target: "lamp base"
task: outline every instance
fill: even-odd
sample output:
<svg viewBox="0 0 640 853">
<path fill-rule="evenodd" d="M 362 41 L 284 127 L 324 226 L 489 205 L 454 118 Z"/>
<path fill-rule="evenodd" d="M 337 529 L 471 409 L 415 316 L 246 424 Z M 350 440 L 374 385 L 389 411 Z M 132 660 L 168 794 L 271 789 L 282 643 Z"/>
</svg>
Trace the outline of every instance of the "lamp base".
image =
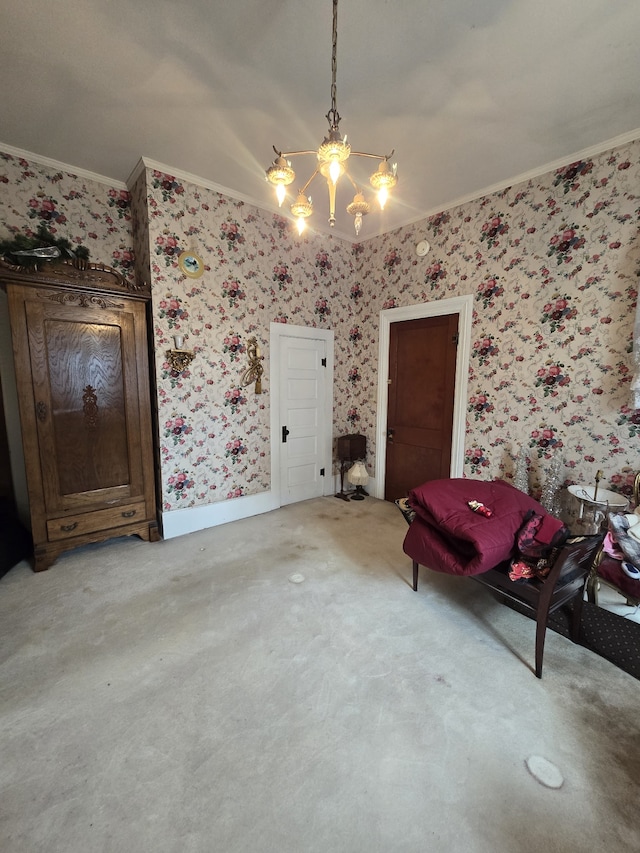
<svg viewBox="0 0 640 853">
<path fill-rule="evenodd" d="M 351 500 L 364 500 L 365 496 L 368 496 L 368 493 L 364 490 L 362 486 L 358 485 L 356 487 L 355 493 L 351 496 Z"/>
<path fill-rule="evenodd" d="M 337 493 L 336 492 L 335 497 L 341 499 L 345 501 L 349 501 L 350 499 L 349 495 L 345 492 L 341 491 Z"/>
</svg>

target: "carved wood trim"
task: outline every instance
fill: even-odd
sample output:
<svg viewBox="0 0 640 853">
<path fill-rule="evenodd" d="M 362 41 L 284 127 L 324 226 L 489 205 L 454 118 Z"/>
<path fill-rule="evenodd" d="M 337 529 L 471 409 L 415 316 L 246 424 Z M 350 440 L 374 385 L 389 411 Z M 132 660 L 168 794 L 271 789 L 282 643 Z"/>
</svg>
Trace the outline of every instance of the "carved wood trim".
<svg viewBox="0 0 640 853">
<path fill-rule="evenodd" d="M 129 281 L 114 268 L 101 263 L 91 263 L 82 259 L 67 259 L 55 262 L 38 262 L 31 266 L 24 266 L 11 263 L 6 258 L 0 257 L 0 281 L 10 281 L 27 284 L 44 284 L 82 286 L 92 289 L 126 292 L 133 295 L 150 297 L 150 285 L 145 282 L 141 283 Z"/>
<path fill-rule="evenodd" d="M 57 302 L 63 305 L 67 305 L 77 303 L 79 307 L 85 308 L 98 307 L 105 309 L 123 309 L 125 304 L 115 302 L 109 299 L 93 294 L 75 291 L 45 292 L 38 291 L 37 295 L 39 298 Z"/>
<path fill-rule="evenodd" d="M 97 426 L 98 420 L 98 411 L 96 390 L 89 383 L 83 390 L 83 410 L 87 427 L 94 430 Z"/>
</svg>

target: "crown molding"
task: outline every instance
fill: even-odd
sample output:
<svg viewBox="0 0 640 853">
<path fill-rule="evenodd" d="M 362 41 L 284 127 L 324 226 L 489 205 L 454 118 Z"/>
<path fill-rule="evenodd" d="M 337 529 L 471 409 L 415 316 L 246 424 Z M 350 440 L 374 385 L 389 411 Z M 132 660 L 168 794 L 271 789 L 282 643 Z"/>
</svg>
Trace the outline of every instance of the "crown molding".
<svg viewBox="0 0 640 853">
<path fill-rule="evenodd" d="M 103 184 L 113 188 L 127 190 L 126 184 L 121 181 L 50 158 L 0 142 L 0 151 L 9 154 L 14 157 L 28 160 L 48 167 L 58 171 L 63 171 L 71 175 Z"/>
<path fill-rule="evenodd" d="M 640 139 L 640 127 L 626 133 L 602 142 L 520 174 L 511 178 L 480 189 L 472 193 L 453 200 L 445 205 L 432 208 L 411 218 L 401 225 L 389 231 L 380 231 L 357 242 L 365 242 L 380 236 L 391 233 L 444 212 L 495 193 L 500 192 L 513 186 L 532 180 L 578 161 L 597 156 L 613 149 Z"/>
<path fill-rule="evenodd" d="M 597 156 L 605 152 L 640 139 L 640 128 L 633 130 L 568 155 L 492 185 L 481 188 L 474 192 L 457 198 L 445 204 L 420 212 L 393 229 L 387 230 L 381 229 L 361 239 L 354 239 L 352 235 L 315 225 L 308 229 L 313 233 L 318 233 L 338 239 L 353 245 L 369 241 L 425 220 L 435 215 L 539 177 L 580 160 Z M 119 189 L 129 189 L 145 168 L 153 169 L 250 205 L 268 213 L 282 215 L 281 209 L 269 203 L 260 203 L 255 199 L 209 180 L 142 156 L 125 182 L 120 181 L 22 149 L 0 142 L 0 150 L 12 156 L 32 161 L 56 170 Z"/>
</svg>

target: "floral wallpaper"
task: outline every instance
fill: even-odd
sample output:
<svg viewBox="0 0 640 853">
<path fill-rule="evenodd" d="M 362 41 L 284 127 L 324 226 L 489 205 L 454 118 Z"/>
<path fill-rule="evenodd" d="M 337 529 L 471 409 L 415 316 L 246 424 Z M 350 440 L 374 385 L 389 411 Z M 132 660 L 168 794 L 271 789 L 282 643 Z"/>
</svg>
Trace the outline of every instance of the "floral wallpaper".
<svg viewBox="0 0 640 853">
<path fill-rule="evenodd" d="M 90 261 L 110 265 L 129 279 L 133 279 L 134 257 L 132 242 L 130 193 L 125 189 L 110 187 L 97 181 L 81 178 L 71 172 L 57 171 L 32 160 L 28 161 L 0 151 L 0 182 L 2 189 L 0 200 L 0 233 L 3 239 L 18 233 L 33 236 L 42 222 L 55 236 L 67 238 L 73 245 L 84 245 L 89 251 Z"/>
<path fill-rule="evenodd" d="M 166 512 L 264 492 L 270 488 L 269 323 L 277 322 L 334 329 L 335 339 L 334 435 L 362 431 L 368 438 L 368 467 L 374 470 L 379 310 L 467 294 L 475 298 L 465 448 L 465 475 L 478 477 L 511 476 L 518 449 L 524 445 L 530 460 L 532 489 L 538 493 L 554 454 L 561 454 L 565 482 L 591 482 L 599 467 L 609 487 L 629 493 L 634 472 L 639 468 L 640 411 L 630 409 L 631 342 L 640 268 L 639 214 L 640 140 L 630 144 L 444 212 L 391 233 L 354 245 L 318 233 L 298 238 L 289 220 L 164 173 L 142 169 L 128 192 L 0 153 L 0 234 L 34 230 L 42 220 L 72 242 L 87 244 L 93 260 L 109 263 L 130 276 L 134 275 L 151 280 L 162 494 L 161 505 Z M 255 335 L 264 355 L 264 394 L 239 386 L 246 364 L 246 343 Z M 176 376 L 164 355 L 178 333 L 197 355 L 188 370 Z M 181 273 L 177 258 L 185 248 L 197 252 L 206 264 L 203 277 L 195 279 Z M 432 244 L 428 256 L 417 258 L 414 245 L 425 238 Z"/>
<path fill-rule="evenodd" d="M 364 336 L 374 344 L 378 309 L 468 294 L 475 296 L 465 449 L 465 475 L 483 478 L 512 475 L 519 447 L 524 446 L 529 457 L 532 490 L 538 495 L 554 455 L 560 454 L 564 483 L 592 483 L 599 467 L 610 487 L 630 495 L 634 474 L 640 467 L 640 410 L 630 409 L 632 368 L 631 347 L 640 272 L 640 142 L 635 142 L 447 211 L 364 244 L 355 272 L 366 294 Z M 370 439 L 375 435 L 375 411 L 356 390 L 351 403 Z M 426 237 L 432 247 L 426 258 L 416 258 L 415 244 Z"/>
<path fill-rule="evenodd" d="M 347 286 L 352 276 L 352 247 L 337 240 L 313 236 L 297 238 L 288 220 L 150 168 L 146 174 L 146 196 L 137 185 L 133 194 L 136 217 L 147 221 L 152 290 L 164 510 L 194 506 L 267 491 L 270 487 L 269 329 L 271 321 L 329 329 L 352 310 Z M 263 395 L 256 395 L 252 386 L 240 387 L 241 378 L 247 367 L 246 341 L 254 335 L 264 355 Z M 184 336 L 184 346 L 197 354 L 188 369 L 178 375 L 165 357 L 176 333 Z M 178 257 L 187 248 L 203 258 L 205 270 L 201 278 L 191 278 L 180 272 Z M 336 393 L 336 424 L 342 422 L 341 433 L 347 431 L 346 401 Z"/>
</svg>

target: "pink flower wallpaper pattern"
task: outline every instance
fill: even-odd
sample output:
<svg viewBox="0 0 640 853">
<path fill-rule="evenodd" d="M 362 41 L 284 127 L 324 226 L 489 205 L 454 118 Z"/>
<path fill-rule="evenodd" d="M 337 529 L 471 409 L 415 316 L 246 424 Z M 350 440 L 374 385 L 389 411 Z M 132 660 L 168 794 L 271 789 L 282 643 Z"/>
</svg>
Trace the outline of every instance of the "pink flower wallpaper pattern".
<svg viewBox="0 0 640 853">
<path fill-rule="evenodd" d="M 0 227 L 3 234 L 34 232 L 41 220 L 74 242 L 88 245 L 92 259 L 113 265 L 131 277 L 134 273 L 151 281 L 163 509 L 167 511 L 257 494 L 270 489 L 269 323 L 273 321 L 335 330 L 334 435 L 358 431 L 368 436 L 368 470 L 374 471 L 379 311 L 466 294 L 474 296 L 464 474 L 483 478 L 511 476 L 517 451 L 524 445 L 530 460 L 533 491 L 539 491 L 553 454 L 561 454 L 565 482 L 591 482 L 598 467 L 611 487 L 629 494 L 634 473 L 639 467 L 640 412 L 630 408 L 631 340 L 640 271 L 639 217 L 640 142 L 634 142 L 354 246 L 318 233 L 298 238 L 290 220 L 152 169 L 142 170 L 128 192 L 2 153 L 0 164 Z M 265 393 L 259 396 L 239 383 L 246 366 L 246 341 L 255 335 L 264 355 Z M 187 371 L 176 375 L 165 357 L 177 333 L 197 355 Z M 178 268 L 178 255 L 187 248 L 202 256 L 206 270 L 200 279 L 187 278 Z M 415 244 L 427 238 L 432 248 L 425 258 L 416 257 Z"/>
<path fill-rule="evenodd" d="M 538 494 L 553 455 L 561 454 L 565 483 L 592 482 L 599 467 L 613 489 L 630 493 L 630 474 L 640 467 L 636 425 L 640 420 L 640 412 L 630 410 L 631 346 L 640 272 L 640 143 L 636 142 L 447 211 L 425 221 L 365 243 L 356 272 L 365 284 L 371 339 L 376 337 L 377 310 L 392 303 L 399 306 L 464 294 L 475 295 L 464 473 L 482 478 L 512 475 L 519 446 L 527 448 L 533 489 Z M 425 238 L 432 244 L 428 257 L 416 259 L 414 245 Z M 373 437 L 374 411 L 362 412 L 360 422 Z"/>
<path fill-rule="evenodd" d="M 110 265 L 129 279 L 133 279 L 134 257 L 131 229 L 131 200 L 128 190 L 112 188 L 96 181 L 80 178 L 71 172 L 53 170 L 47 166 L 8 154 L 0 151 L 0 180 L 3 190 L 0 205 L 0 226 L 3 237 L 7 238 L 18 233 L 33 236 L 42 222 L 55 236 L 67 238 L 72 245 L 84 245 L 89 251 L 91 261 Z"/>
<path fill-rule="evenodd" d="M 147 219 L 160 423 L 166 425 L 160 436 L 164 510 L 202 505 L 270 490 L 269 326 L 273 322 L 328 328 L 335 324 L 334 314 L 351 316 L 354 305 L 347 288 L 352 276 L 352 247 L 337 240 L 313 236 L 302 239 L 293 234 L 289 221 L 218 193 L 149 169 L 146 175 L 146 195 L 137 188 L 133 194 L 135 218 Z M 254 335 L 264 355 L 263 395 L 255 395 L 253 385 L 243 388 L 239 383 L 247 367 L 246 344 Z M 165 356 L 175 333 L 184 335 L 186 346 L 197 355 L 187 370 L 176 376 Z M 187 248 L 200 254 L 205 270 L 202 278 L 190 279 L 179 270 L 178 257 Z M 336 393 L 336 419 L 344 405 Z M 342 415 L 346 430 L 346 409 Z"/>
</svg>

